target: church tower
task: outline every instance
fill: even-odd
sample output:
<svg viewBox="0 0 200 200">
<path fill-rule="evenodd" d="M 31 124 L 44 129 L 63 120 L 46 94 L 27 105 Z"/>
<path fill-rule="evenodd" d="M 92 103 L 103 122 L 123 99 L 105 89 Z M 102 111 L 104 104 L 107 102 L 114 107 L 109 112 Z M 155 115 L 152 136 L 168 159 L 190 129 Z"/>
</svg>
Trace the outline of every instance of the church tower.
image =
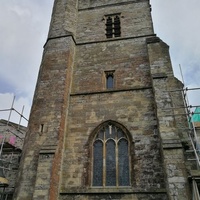
<svg viewBox="0 0 200 200">
<path fill-rule="evenodd" d="M 18 182 L 14 197 L 15 200 L 101 200 L 105 199 L 126 200 L 170 200 L 174 199 L 185 200 L 190 199 L 189 187 L 182 143 L 185 139 L 186 135 L 181 128 L 187 125 L 185 117 L 175 117 L 174 112 L 171 108 L 179 104 L 183 105 L 181 93 L 171 93 L 170 91 L 183 88 L 182 84 L 174 77 L 167 45 L 154 34 L 149 0 L 55 0 L 47 42 L 44 46 L 44 51 L 39 73 L 22 157 Z M 177 111 L 177 113 L 185 112 L 183 108 Z"/>
</svg>

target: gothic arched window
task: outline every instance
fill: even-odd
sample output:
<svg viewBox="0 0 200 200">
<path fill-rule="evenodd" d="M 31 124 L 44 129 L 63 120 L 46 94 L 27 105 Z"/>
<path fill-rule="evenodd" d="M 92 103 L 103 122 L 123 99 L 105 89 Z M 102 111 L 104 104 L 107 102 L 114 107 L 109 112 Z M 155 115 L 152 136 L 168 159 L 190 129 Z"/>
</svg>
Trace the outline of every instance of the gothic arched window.
<svg viewBox="0 0 200 200">
<path fill-rule="evenodd" d="M 92 186 L 108 187 L 111 186 L 130 186 L 130 158 L 129 154 L 130 148 L 129 141 L 126 135 L 121 128 L 120 128 L 111 122 L 107 123 L 98 130 L 93 141 L 93 159 L 92 182 Z"/>
</svg>

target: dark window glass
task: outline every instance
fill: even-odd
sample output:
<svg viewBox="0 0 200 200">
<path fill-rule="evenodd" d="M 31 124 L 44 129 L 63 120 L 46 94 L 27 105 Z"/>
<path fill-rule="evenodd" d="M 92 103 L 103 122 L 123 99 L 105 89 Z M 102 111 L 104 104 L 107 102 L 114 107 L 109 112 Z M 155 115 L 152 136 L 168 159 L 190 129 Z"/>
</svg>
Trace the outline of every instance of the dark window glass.
<svg viewBox="0 0 200 200">
<path fill-rule="evenodd" d="M 115 142 L 113 140 L 109 139 L 106 144 L 106 186 L 116 186 L 116 157 L 115 146 Z"/>
<path fill-rule="evenodd" d="M 107 38 L 112 38 L 113 30 L 112 31 L 113 27 L 112 29 L 113 24 L 112 26 L 113 22 L 112 24 L 112 18 L 110 17 L 108 17 L 106 21 L 106 34 Z"/>
<path fill-rule="evenodd" d="M 106 17 L 106 37 L 109 38 L 116 37 L 120 37 L 121 35 L 121 29 L 120 18 L 117 14 L 116 16 L 114 15 Z"/>
<path fill-rule="evenodd" d="M 107 139 L 111 137 L 111 134 L 109 132 L 109 127 L 108 125 L 105 129 L 105 139 Z"/>
<path fill-rule="evenodd" d="M 104 138 L 104 130 L 103 130 L 99 131 L 99 132 L 97 136 L 97 138 L 101 139 L 102 141 Z"/>
<path fill-rule="evenodd" d="M 108 75 L 107 78 L 107 89 L 110 89 L 114 87 L 114 84 L 113 75 Z"/>
<path fill-rule="evenodd" d="M 121 30 L 120 23 L 120 19 L 117 15 L 114 19 L 114 33 L 115 37 L 120 37 L 121 35 Z"/>
<path fill-rule="evenodd" d="M 109 122 L 104 125 L 97 133 L 93 145 L 93 182 L 92 186 L 100 186 L 104 187 L 111 186 L 130 186 L 130 172 L 129 147 L 129 143 L 127 137 L 124 132 L 113 124 Z"/>
<path fill-rule="evenodd" d="M 119 129 L 117 130 L 118 136 L 119 140 L 121 137 L 124 137 L 124 135 L 121 129 Z"/>
<path fill-rule="evenodd" d="M 13 194 L 0 194 L 0 199 L 5 200 L 12 200 L 13 198 Z"/>
<path fill-rule="evenodd" d="M 103 186 L 103 145 L 102 141 L 98 140 L 94 142 L 94 147 L 93 145 L 94 151 L 93 168 L 93 186 Z"/>
<path fill-rule="evenodd" d="M 118 162 L 119 168 L 119 186 L 128 186 L 130 184 L 129 181 L 129 166 L 128 149 L 128 141 L 125 139 L 121 139 L 118 143 L 118 152 L 119 156 L 118 154 L 119 164 Z"/>
<path fill-rule="evenodd" d="M 5 200 L 12 200 L 13 198 L 13 194 L 8 194 L 7 199 Z"/>
</svg>

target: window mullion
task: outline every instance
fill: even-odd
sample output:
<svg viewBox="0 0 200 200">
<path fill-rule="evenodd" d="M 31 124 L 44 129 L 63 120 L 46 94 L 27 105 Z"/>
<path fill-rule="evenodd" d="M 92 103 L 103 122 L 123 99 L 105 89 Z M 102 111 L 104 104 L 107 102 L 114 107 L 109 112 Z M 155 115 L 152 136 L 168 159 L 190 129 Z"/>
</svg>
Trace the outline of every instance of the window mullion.
<svg viewBox="0 0 200 200">
<path fill-rule="evenodd" d="M 105 131 L 104 129 L 104 133 L 103 148 L 103 187 L 105 187 L 106 183 L 106 142 L 105 135 Z"/>
<path fill-rule="evenodd" d="M 128 174 L 129 172 L 129 177 L 131 177 L 131 158 L 130 147 L 129 140 L 128 143 L 128 154 L 129 164 L 128 162 L 129 166 L 129 169 Z M 131 182 L 131 179 L 129 179 L 129 186 Z"/>
<path fill-rule="evenodd" d="M 118 159 L 118 144 L 117 140 L 115 140 L 116 146 L 115 144 L 116 150 L 116 156 L 115 154 L 116 158 L 116 186 L 119 186 L 119 169 L 118 165 L 119 167 L 118 162 L 119 164 Z"/>
<path fill-rule="evenodd" d="M 109 38 L 120 37 L 121 35 L 121 30 L 120 19 L 120 15 L 119 13 L 117 14 L 106 16 L 105 17 L 106 23 L 105 21 L 106 29 L 106 37 Z"/>
<path fill-rule="evenodd" d="M 114 26 L 114 18 L 112 16 L 112 37 L 114 37 L 114 29 L 115 31 Z"/>
</svg>

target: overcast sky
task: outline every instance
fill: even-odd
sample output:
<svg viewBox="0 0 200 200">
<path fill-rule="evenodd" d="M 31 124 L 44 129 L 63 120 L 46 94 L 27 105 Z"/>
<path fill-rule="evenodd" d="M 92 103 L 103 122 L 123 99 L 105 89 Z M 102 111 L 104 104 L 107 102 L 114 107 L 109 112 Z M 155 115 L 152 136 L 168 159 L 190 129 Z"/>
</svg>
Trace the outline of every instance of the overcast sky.
<svg viewBox="0 0 200 200">
<path fill-rule="evenodd" d="M 44 42 L 46 42 L 49 26 L 53 3 L 53 0 L 2 0 L 0 6 L 0 110 L 4 109 L 11 108 L 13 98 L 14 94 L 16 96 L 14 106 L 15 109 L 21 112 L 23 106 L 25 106 L 24 115 L 28 119 L 35 86 L 42 55 Z M 188 88 L 200 87 L 200 22 L 200 0 L 151 0 L 153 21 L 155 33 L 165 42 L 170 46 L 170 52 L 175 75 L 177 77 L 181 80 L 181 76 L 179 68 L 179 64 L 181 65 L 185 84 Z M 188 92 L 190 105 L 200 105 L 200 90 L 196 90 L 192 92 Z M 0 111 L 0 118 L 8 119 L 8 112 L 4 112 Z M 18 123 L 19 119 L 13 112 L 12 115 L 11 120 Z M 26 122 L 21 121 L 25 126 Z"/>
</svg>

